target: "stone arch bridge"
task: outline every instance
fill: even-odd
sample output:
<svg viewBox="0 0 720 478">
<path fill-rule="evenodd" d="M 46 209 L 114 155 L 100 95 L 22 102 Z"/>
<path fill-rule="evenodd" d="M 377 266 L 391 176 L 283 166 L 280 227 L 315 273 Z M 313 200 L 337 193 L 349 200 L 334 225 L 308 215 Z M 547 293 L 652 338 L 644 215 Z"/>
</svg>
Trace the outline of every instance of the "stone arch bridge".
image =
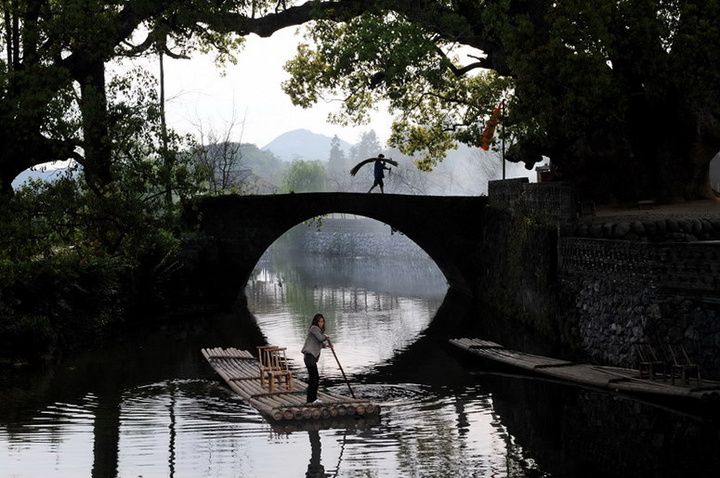
<svg viewBox="0 0 720 478">
<path fill-rule="evenodd" d="M 205 235 L 213 238 L 216 250 L 215 267 L 211 274 L 225 297 L 244 298 L 244 288 L 261 256 L 273 242 L 294 226 L 317 216 L 333 213 L 345 213 L 363 216 L 383 222 L 410 238 L 432 258 L 448 281 L 450 292 L 471 298 L 477 284 L 477 256 L 484 225 L 487 197 L 435 196 L 353 193 L 303 193 L 294 194 L 242 196 L 230 195 L 204 198 L 193 204 L 191 217 Z"/>
</svg>

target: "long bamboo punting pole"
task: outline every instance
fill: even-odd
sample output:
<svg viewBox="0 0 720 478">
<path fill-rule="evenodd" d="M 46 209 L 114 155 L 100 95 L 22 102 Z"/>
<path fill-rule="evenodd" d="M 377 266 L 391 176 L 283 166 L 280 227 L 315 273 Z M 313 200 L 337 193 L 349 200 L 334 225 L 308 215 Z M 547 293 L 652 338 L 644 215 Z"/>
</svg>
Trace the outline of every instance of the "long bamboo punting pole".
<svg viewBox="0 0 720 478">
<path fill-rule="evenodd" d="M 348 380 L 344 371 L 342 367 L 332 344 L 329 338 L 327 340 L 333 355 L 338 365 L 343 377 L 344 378 L 351 395 L 354 398 L 356 398 Z"/>
</svg>

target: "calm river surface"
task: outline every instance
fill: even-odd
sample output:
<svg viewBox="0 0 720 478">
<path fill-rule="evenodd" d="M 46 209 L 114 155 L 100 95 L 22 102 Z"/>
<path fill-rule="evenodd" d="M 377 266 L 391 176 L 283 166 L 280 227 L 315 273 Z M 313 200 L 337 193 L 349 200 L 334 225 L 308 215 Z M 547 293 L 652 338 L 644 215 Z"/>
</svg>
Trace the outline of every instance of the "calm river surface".
<svg viewBox="0 0 720 478">
<path fill-rule="evenodd" d="M 0 372 L 0 477 L 595 477 L 718 477 L 720 442 L 717 422 L 707 417 L 593 391 L 492 370 L 430 340 L 418 340 L 442 302 L 446 289 L 443 277 L 430 261 L 395 257 L 367 258 L 274 253 L 264 257 L 247 287 L 248 306 L 269 343 L 287 346 L 297 377 L 306 378 L 300 350 L 312 314 L 323 312 L 339 359 L 356 395 L 382 404 L 380 422 L 349 421 L 344 427 L 308 430 L 274 428 L 220 382 L 199 352 L 201 347 L 230 346 L 254 350 L 255 344 L 247 341 L 238 315 L 199 317 L 175 327 L 137 334 L 39 370 L 5 370 Z M 333 354 L 326 349 L 320 359 L 321 386 L 340 394 L 348 390 Z"/>
</svg>

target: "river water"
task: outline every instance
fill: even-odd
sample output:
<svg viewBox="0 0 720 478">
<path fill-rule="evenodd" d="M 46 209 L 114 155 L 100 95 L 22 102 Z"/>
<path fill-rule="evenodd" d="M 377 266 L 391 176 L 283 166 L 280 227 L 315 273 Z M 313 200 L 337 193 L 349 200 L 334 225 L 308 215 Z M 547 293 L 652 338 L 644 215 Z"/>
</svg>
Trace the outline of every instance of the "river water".
<svg viewBox="0 0 720 478">
<path fill-rule="evenodd" d="M 268 343 L 286 346 L 297 378 L 306 379 L 300 351 L 312 314 L 322 312 L 327 320 L 327 333 L 333 336 L 337 359 L 326 349 L 320 358 L 321 387 L 338 394 L 354 393 L 380 404 L 382 412 L 378 422 L 351 420 L 332 427 L 274 428 L 219 380 L 200 353 L 201 347 L 235 347 L 255 350 L 245 323 L 237 314 L 197 317 L 171 327 L 152 327 L 40 369 L 17 369 L 0 371 L 0 477 L 549 477 L 715 477 L 719 468 L 720 428 L 713 416 L 542 380 L 477 362 L 425 337 L 424 332 L 447 292 L 444 278 L 431 261 L 417 257 L 309 254 L 272 251 L 262 258 L 246 289 L 248 305 Z"/>
</svg>

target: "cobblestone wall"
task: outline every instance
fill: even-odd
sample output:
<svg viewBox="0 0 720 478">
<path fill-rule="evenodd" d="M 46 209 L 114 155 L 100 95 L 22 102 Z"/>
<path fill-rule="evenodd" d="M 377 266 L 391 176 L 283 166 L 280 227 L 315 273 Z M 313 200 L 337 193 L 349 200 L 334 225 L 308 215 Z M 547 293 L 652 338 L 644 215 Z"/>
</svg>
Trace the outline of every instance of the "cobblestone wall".
<svg viewBox="0 0 720 478">
<path fill-rule="evenodd" d="M 560 283 L 567 301 L 561 308 L 574 317 L 565 320 L 576 320 L 577 333 L 583 349 L 598 362 L 632 367 L 637 364 L 633 343 L 649 342 L 663 355 L 669 343 L 682 343 L 692 359 L 699 363 L 706 377 L 720 378 L 720 242 L 660 243 L 560 237 L 559 242 L 559 265 Z"/>
<path fill-rule="evenodd" d="M 720 222 L 713 219 L 657 218 L 651 221 L 628 221 L 587 224 L 577 223 L 574 214 L 574 195 L 555 184 L 530 184 L 516 179 L 490 184 L 488 204 L 557 219 L 557 288 L 547 286 L 544 290 L 518 291 L 529 297 L 545 296 L 547 300 L 533 302 L 538 306 L 532 313 L 536 321 L 544 316 L 548 324 L 536 323 L 537 333 L 543 334 L 550 330 L 558 330 L 563 344 L 597 363 L 633 367 L 637 362 L 633 343 L 649 341 L 662 355 L 668 343 L 682 343 L 693 360 L 699 363 L 705 377 L 720 378 L 720 240 Z M 508 244 L 509 233 L 493 232 L 492 215 L 487 240 L 496 244 Z M 500 254 L 495 254 L 497 266 L 494 270 L 496 283 L 504 283 L 503 270 L 507 263 Z M 524 266 L 526 278 L 537 275 L 537 263 L 529 263 Z M 517 311 L 529 310 L 519 294 L 512 299 Z M 542 286 L 524 280 L 520 290 Z M 553 300 L 557 301 L 555 314 L 549 308 Z"/>
<path fill-rule="evenodd" d="M 564 308 L 567 318 L 574 322 L 582 349 L 597 363 L 634 367 L 638 364 L 633 343 L 646 342 L 653 344 L 659 354 L 666 359 L 667 343 L 682 343 L 692 360 L 699 363 L 705 377 L 720 378 L 720 300 L 710 297 L 690 294 L 686 291 L 672 291 L 657 287 L 651 282 L 622 279 L 616 276 L 602 277 L 589 277 L 581 274 L 565 275 L 561 281 L 565 297 L 569 298 Z"/>
<path fill-rule="evenodd" d="M 603 223 L 579 223 L 571 225 L 563 231 L 565 235 L 586 238 L 599 238 L 632 241 L 677 242 L 687 242 L 720 240 L 720 220 L 706 218 L 690 219 L 661 218 L 653 220 L 611 221 Z"/>
<path fill-rule="evenodd" d="M 713 292 L 720 291 L 720 242 L 668 243 L 655 243 L 633 242 L 618 240 L 585 239 L 561 237 L 559 241 L 559 268 L 561 273 L 593 276 L 610 274 L 625 279 L 634 279 L 638 281 L 651 281 L 658 287 L 685 289 L 698 292 L 703 291 Z"/>
</svg>

